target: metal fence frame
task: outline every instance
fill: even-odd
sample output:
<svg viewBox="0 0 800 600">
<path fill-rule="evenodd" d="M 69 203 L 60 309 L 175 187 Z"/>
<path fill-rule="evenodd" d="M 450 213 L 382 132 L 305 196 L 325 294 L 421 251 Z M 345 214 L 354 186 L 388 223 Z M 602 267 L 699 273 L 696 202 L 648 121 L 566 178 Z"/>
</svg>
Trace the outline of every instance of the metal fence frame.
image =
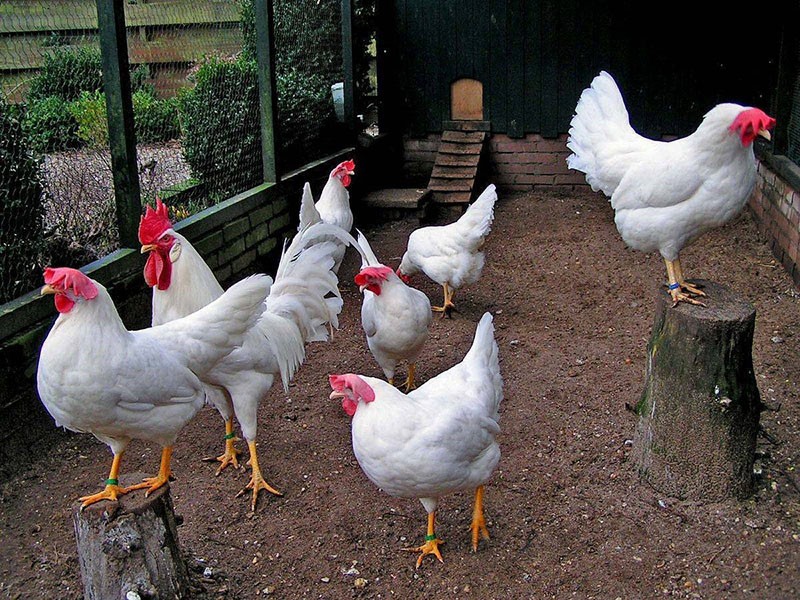
<svg viewBox="0 0 800 600">
<path fill-rule="evenodd" d="M 141 194 L 136 161 L 136 141 L 134 131 L 132 99 L 124 10 L 124 0 L 96 0 L 105 92 L 107 100 L 107 113 L 117 221 L 120 235 L 120 247 L 136 248 L 138 243 L 137 232 L 142 209 Z M 274 61 L 275 53 L 273 29 L 273 0 L 254 0 L 255 16 L 258 47 L 257 58 L 259 73 L 259 97 L 263 166 L 263 183 L 277 183 L 280 158 L 276 152 L 276 85 Z M 353 0 L 341 0 L 342 14 L 342 40 L 344 80 L 344 119 L 351 137 L 355 135 L 355 102 L 353 56 Z M 347 139 L 345 146 L 353 140 Z"/>
</svg>

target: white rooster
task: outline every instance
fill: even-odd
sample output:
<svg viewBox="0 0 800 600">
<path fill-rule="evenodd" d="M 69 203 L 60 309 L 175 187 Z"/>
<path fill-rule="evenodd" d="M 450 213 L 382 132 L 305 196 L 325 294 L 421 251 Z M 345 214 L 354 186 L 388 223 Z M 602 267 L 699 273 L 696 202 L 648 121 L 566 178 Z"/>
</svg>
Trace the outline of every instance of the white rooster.
<svg viewBox="0 0 800 600">
<path fill-rule="evenodd" d="M 355 163 L 352 159 L 341 163 L 332 170 L 315 206 L 316 211 L 322 222 L 336 226 L 348 233 L 352 230 L 354 217 L 350 205 L 350 197 L 347 188 L 350 184 L 352 175 L 354 175 Z M 348 244 L 339 241 L 337 250 L 334 256 L 335 264 L 333 270 L 337 274 L 343 259 Z M 304 200 L 307 193 L 310 198 L 310 189 L 307 184 L 304 190 Z M 301 226 L 305 222 L 301 215 Z"/>
<path fill-rule="evenodd" d="M 433 310 L 449 317 L 455 308 L 453 298 L 455 291 L 466 285 L 474 283 L 479 279 L 485 260 L 483 249 L 486 238 L 490 232 L 494 216 L 494 207 L 497 197 L 495 186 L 490 184 L 456 222 L 443 226 L 429 226 L 420 228 L 412 232 L 409 237 L 407 247 L 397 271 L 398 276 L 406 282 L 410 282 L 410 276 L 420 271 L 443 287 L 444 298 L 443 307 L 433 307 Z"/>
<path fill-rule="evenodd" d="M 756 182 L 756 166 L 752 143 L 758 135 L 771 139 L 768 131 L 776 122 L 761 110 L 730 103 L 719 104 L 709 111 L 696 131 L 689 136 L 669 142 L 651 140 L 638 135 L 630 125 L 627 110 L 613 77 L 602 71 L 581 95 L 571 124 L 567 146 L 573 152 L 567 159 L 568 167 L 584 172 L 593 190 L 600 190 L 610 198 L 617 228 L 624 241 L 632 248 L 646 252 L 659 251 L 666 263 L 669 292 L 674 303 L 683 302 L 703 305 L 692 296 L 705 296 L 703 292 L 684 278 L 679 257 L 681 250 L 711 228 L 721 226 L 737 215 L 747 200 Z"/>
<path fill-rule="evenodd" d="M 406 393 L 414 388 L 416 362 L 427 340 L 432 316 L 430 301 L 424 293 L 405 284 L 392 269 L 382 264 L 377 258 L 363 233 L 358 232 L 358 245 L 362 252 L 362 263 L 360 272 L 355 276 L 355 282 L 364 295 L 362 303 L 361 320 L 367 339 L 368 347 L 381 368 L 390 384 L 394 384 L 394 376 L 397 365 L 404 360 L 408 362 L 408 372 L 405 384 Z"/>
<path fill-rule="evenodd" d="M 473 343 L 463 361 L 406 395 L 380 379 L 350 374 L 329 376 L 333 391 L 329 398 L 340 400 L 346 413 L 352 417 L 352 442 L 354 453 L 363 471 L 374 484 L 392 496 L 419 499 L 428 514 L 425 544 L 410 551 L 421 552 L 415 564 L 419 567 L 425 555 L 432 554 L 443 561 L 438 547 L 441 542 L 435 532 L 435 514 L 440 496 L 458 491 L 475 490 L 475 501 L 471 526 L 472 547 L 476 552 L 480 536 L 489 537 L 483 512 L 484 485 L 492 474 L 500 458 L 500 449 L 495 437 L 500 433 L 498 409 L 503 395 L 497 348 L 491 314 L 485 313 L 478 325 Z"/>
<path fill-rule="evenodd" d="M 327 326 L 338 327 L 338 315 L 342 307 L 337 278 L 333 271 L 333 254 L 338 247 L 332 242 L 316 242 L 318 238 L 331 236 L 346 240 L 351 237 L 333 226 L 317 223 L 296 234 L 290 246 L 284 249 L 261 319 L 248 333 L 242 346 L 214 368 L 208 379 L 219 387 L 213 401 L 225 421 L 225 451 L 217 459 L 220 463 L 217 474 L 230 465 L 239 468 L 232 419 L 235 414 L 248 445 L 252 475 L 246 489 L 252 489 L 251 509 L 255 510 L 258 494 L 262 489 L 277 495 L 281 493 L 265 481 L 260 469 L 256 448 L 258 404 L 272 386 L 275 376 L 280 374 L 285 389 L 304 359 L 306 342 L 327 340 Z M 210 268 L 186 238 L 173 230 L 166 206 L 158 199 L 155 211 L 148 206 L 140 224 L 139 236 L 143 252 L 151 252 L 145 267 L 145 280 L 153 289 L 153 324 L 164 323 L 194 312 L 224 292 Z"/>
<path fill-rule="evenodd" d="M 82 508 L 101 500 L 113 500 L 133 489 L 148 488 L 148 494 L 169 481 L 172 447 L 179 432 L 206 402 L 209 391 L 204 378 L 210 369 L 239 345 L 260 316 L 270 282 L 267 276 L 253 276 L 238 283 L 202 310 L 168 324 L 137 331 L 126 330 L 106 289 L 80 271 L 68 268 L 47 268 L 42 294 L 53 294 L 59 315 L 42 346 L 37 371 L 37 389 L 42 402 L 57 424 L 74 431 L 91 433 L 111 448 L 114 458 L 103 492 L 82 497 Z M 163 447 L 159 475 L 124 489 L 119 484 L 119 471 L 122 455 L 131 439 L 147 440 Z"/>
</svg>

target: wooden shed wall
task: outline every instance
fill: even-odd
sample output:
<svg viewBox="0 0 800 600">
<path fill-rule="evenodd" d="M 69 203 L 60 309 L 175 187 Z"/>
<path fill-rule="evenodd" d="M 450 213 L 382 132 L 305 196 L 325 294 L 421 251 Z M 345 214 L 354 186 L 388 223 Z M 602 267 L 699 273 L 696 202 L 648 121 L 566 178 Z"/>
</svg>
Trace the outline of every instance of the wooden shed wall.
<svg viewBox="0 0 800 600">
<path fill-rule="evenodd" d="M 441 122 L 450 118 L 449 84 L 462 77 L 478 79 L 484 84 L 484 112 L 494 131 L 517 137 L 534 132 L 550 138 L 566 132 L 580 92 L 601 69 L 609 71 L 620 85 L 635 128 L 647 136 L 684 135 L 694 130 L 705 111 L 721 101 L 731 101 L 770 109 L 773 102 L 780 39 L 770 33 L 770 22 L 780 18 L 780 11 L 764 9 L 761 16 L 735 10 L 728 2 L 677 2 L 661 5 L 633 1 L 523 0 L 390 0 L 379 4 L 379 41 L 384 74 L 379 73 L 380 95 L 385 101 L 382 126 L 413 135 L 441 131 Z"/>
</svg>

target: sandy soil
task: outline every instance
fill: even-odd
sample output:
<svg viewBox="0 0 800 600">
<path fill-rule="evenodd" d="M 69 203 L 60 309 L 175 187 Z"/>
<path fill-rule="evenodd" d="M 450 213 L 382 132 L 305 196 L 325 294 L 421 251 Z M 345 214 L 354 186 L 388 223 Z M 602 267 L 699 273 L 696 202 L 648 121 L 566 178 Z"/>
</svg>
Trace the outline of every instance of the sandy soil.
<svg viewBox="0 0 800 600">
<path fill-rule="evenodd" d="M 358 264 L 350 253 L 341 271 L 345 308 L 333 342 L 314 344 L 287 395 L 276 386 L 260 406 L 261 469 L 284 497 L 262 497 L 254 515 L 246 498 L 233 498 L 249 478 L 244 470 L 214 477 L 214 467 L 199 459 L 221 451 L 223 430 L 219 416 L 208 407 L 188 426 L 175 449 L 172 493 L 177 513 L 184 518 L 179 537 L 191 567 L 198 598 L 627 598 L 796 598 L 800 592 L 800 490 L 797 470 L 800 441 L 798 386 L 800 382 L 800 298 L 746 214 L 687 249 L 682 259 L 687 276 L 718 281 L 743 294 L 758 307 L 753 359 L 763 400 L 774 410 L 763 412 L 758 461 L 762 473 L 752 500 L 705 504 L 666 497 L 640 482 L 628 455 L 637 416 L 625 408 L 637 401 L 643 385 L 646 344 L 652 325 L 654 297 L 665 274 L 661 258 L 625 249 L 614 227 L 612 211 L 601 196 L 589 193 L 568 195 L 527 194 L 501 198 L 487 249 L 487 264 L 481 281 L 455 296 L 461 311 L 453 320 L 436 320 L 417 375 L 424 382 L 463 358 L 482 312 L 494 313 L 505 385 L 501 443 L 503 458 L 487 488 L 486 507 L 491 537 L 474 555 L 469 547 L 470 496 L 457 494 L 442 500 L 436 532 L 445 540 L 443 565 L 430 559 L 415 571 L 414 557 L 401 549 L 422 542 L 426 515 L 417 500 L 394 499 L 377 490 L 360 471 L 350 447 L 349 420 L 336 402 L 328 401 L 327 373 L 351 371 L 379 377 L 380 371 L 368 353 L 359 322 L 360 298 L 352 279 Z M 77 496 L 100 488 L 111 460 L 107 448 L 90 436 L 61 433 L 53 427 L 31 442 L 41 457 L 22 466 L 18 475 L 4 483 L 0 503 L 0 593 L 11 598 L 80 598 L 81 585 L 70 516 Z M 395 267 L 416 221 L 408 219 L 365 229 L 379 257 Z M 133 443 L 124 463 L 126 472 L 156 470 L 159 449 Z M 421 277 L 415 282 L 437 303 L 442 291 Z"/>
</svg>

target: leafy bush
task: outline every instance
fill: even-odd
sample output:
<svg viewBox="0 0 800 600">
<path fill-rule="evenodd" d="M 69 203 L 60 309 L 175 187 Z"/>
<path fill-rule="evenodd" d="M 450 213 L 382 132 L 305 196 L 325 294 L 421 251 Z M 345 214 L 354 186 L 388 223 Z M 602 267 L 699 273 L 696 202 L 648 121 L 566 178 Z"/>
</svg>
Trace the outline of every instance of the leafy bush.
<svg viewBox="0 0 800 600">
<path fill-rule="evenodd" d="M 308 154 L 318 147 L 315 157 L 325 153 L 320 148 L 320 133 L 325 131 L 334 121 L 334 112 L 330 87 L 326 79 L 322 76 L 291 69 L 277 76 L 279 145 L 283 167 L 293 168 L 307 162 Z"/>
<path fill-rule="evenodd" d="M 261 181 L 261 149 L 258 98 L 257 68 L 254 61 L 244 57 L 234 60 L 211 57 L 204 61 L 193 76 L 195 87 L 181 90 L 178 97 L 179 118 L 183 139 L 183 152 L 193 176 L 207 185 L 211 194 L 217 199 L 242 191 Z"/>
<path fill-rule="evenodd" d="M 42 66 L 32 81 L 28 96 L 28 100 L 36 100 L 54 96 L 67 101 L 75 100 L 85 91 L 92 92 L 102 90 L 102 71 L 101 56 L 99 48 L 93 47 L 57 47 L 50 53 L 45 54 Z"/>
<path fill-rule="evenodd" d="M 0 172 L 0 302 L 5 302 L 33 288 L 40 280 L 41 274 L 37 262 L 42 248 L 43 222 L 42 186 L 39 176 L 39 165 L 32 156 L 21 122 L 0 95 L 0 162 L 3 166 Z"/>
<path fill-rule="evenodd" d="M 38 153 L 45 153 L 59 151 L 79 146 L 78 125 L 70 110 L 70 103 L 57 96 L 50 96 L 34 101 L 26 109 L 22 125 L 33 150 Z"/>
<path fill-rule="evenodd" d="M 158 99 L 150 89 L 146 88 L 133 92 L 132 99 L 135 130 L 137 142 L 148 143 L 164 141 L 177 138 L 180 133 L 178 123 L 177 100 L 173 98 L 164 100 Z M 77 136 L 88 145 L 98 147 L 106 147 L 108 143 L 108 131 L 105 95 L 101 92 L 83 92 L 78 100 L 70 104 L 70 112 L 77 124 Z"/>
</svg>

